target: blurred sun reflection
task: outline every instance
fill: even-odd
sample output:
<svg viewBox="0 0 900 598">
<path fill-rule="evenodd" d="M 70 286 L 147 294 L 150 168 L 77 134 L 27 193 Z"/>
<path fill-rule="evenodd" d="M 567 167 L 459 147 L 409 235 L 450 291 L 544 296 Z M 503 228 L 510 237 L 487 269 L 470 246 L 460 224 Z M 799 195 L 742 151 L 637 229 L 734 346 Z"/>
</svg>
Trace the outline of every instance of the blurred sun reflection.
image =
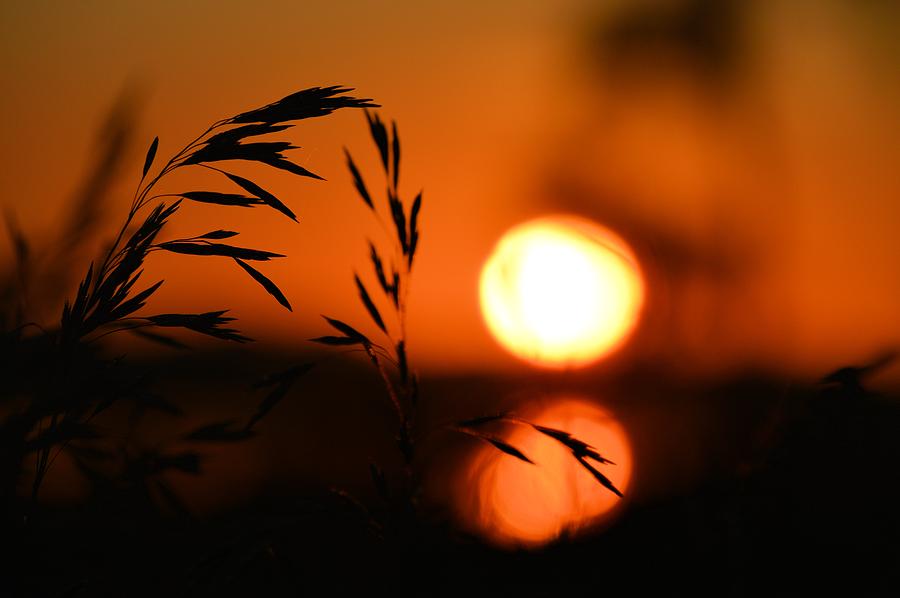
<svg viewBox="0 0 900 598">
<path fill-rule="evenodd" d="M 495 544 L 506 547 L 537 547 L 564 535 L 571 535 L 588 530 L 606 521 L 617 511 L 623 500 L 599 484 L 560 443 L 528 427 L 515 426 L 506 439 L 536 463 L 531 465 L 505 455 L 486 445 L 476 453 L 466 468 L 465 476 L 458 485 L 457 508 L 463 524 Z M 518 416 L 537 424 L 566 431 L 591 445 L 615 464 L 597 466 L 626 497 L 633 466 L 631 447 L 624 429 L 608 411 L 584 399 L 564 398 L 537 404 L 518 412 Z"/>
</svg>

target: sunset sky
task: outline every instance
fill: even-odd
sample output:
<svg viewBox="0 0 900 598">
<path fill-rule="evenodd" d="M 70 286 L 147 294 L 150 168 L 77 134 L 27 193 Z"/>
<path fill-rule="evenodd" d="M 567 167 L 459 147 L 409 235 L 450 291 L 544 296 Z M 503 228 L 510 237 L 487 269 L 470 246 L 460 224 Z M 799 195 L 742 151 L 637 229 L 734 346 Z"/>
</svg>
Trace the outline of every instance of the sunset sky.
<svg viewBox="0 0 900 598">
<path fill-rule="evenodd" d="M 7 2 L 0 9 L 0 109 L 5 116 L 0 193 L 27 233 L 39 239 L 53 232 L 89 166 L 98 128 L 117 97 L 131 92 L 137 99 L 139 125 L 110 205 L 109 232 L 125 214 L 149 141 L 160 135 L 160 156 L 168 157 L 213 122 L 309 86 L 343 84 L 380 103 L 383 117 L 397 120 L 403 147 L 400 188 L 407 200 L 424 187 L 421 256 L 416 267 L 409 325 L 411 349 L 426 371 L 457 371 L 521 367 L 489 337 L 478 309 L 478 280 L 481 267 L 501 233 L 524 220 L 547 213 L 576 212 L 613 229 L 631 244 L 648 275 L 647 314 L 626 355 L 675 363 L 690 375 L 754 366 L 812 377 L 900 344 L 900 140 L 897 15 L 890 3 L 792 2 L 726 3 L 735 13 L 706 16 L 726 39 L 713 62 L 701 65 L 687 39 L 627 29 L 637 12 L 676 15 L 683 2 L 516 2 L 259 2 L 240 7 L 230 2 L 81 3 Z M 348 146 L 376 190 L 382 186 L 362 113 L 346 112 L 300 124 L 286 137 L 302 147 L 292 157 L 328 183 L 248 168 L 301 216 L 297 225 L 271 211 L 186 206 L 172 228 L 172 235 L 240 226 L 242 243 L 290 255 L 262 268 L 290 297 L 296 310 L 286 313 L 227 260 L 157 258 L 147 275 L 168 278 L 155 303 L 158 312 L 232 308 L 246 333 L 264 342 L 292 347 L 324 331 L 319 313 L 365 322 L 353 285 L 354 268 L 368 275 L 366 238 L 382 234 L 353 190 L 340 149 Z M 169 182 L 169 193 L 209 183 L 208 173 L 197 172 Z M 886 379 L 900 380 L 895 366 Z"/>
</svg>

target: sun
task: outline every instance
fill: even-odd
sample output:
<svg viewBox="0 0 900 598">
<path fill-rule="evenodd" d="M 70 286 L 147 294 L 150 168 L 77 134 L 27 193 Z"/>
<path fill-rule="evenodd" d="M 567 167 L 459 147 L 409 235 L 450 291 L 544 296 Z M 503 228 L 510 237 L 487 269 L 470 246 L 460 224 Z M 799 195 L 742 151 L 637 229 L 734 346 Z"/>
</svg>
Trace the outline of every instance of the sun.
<svg viewBox="0 0 900 598">
<path fill-rule="evenodd" d="M 480 283 L 480 297 L 482 312 L 489 329 L 498 342 L 513 354 L 534 364 L 551 368 L 573 368 L 587 365 L 607 355 L 619 346 L 634 328 L 643 304 L 644 284 L 636 258 L 624 242 L 610 231 L 586 219 L 573 216 L 548 216 L 517 225 L 502 237 L 483 268 Z"/>
</svg>

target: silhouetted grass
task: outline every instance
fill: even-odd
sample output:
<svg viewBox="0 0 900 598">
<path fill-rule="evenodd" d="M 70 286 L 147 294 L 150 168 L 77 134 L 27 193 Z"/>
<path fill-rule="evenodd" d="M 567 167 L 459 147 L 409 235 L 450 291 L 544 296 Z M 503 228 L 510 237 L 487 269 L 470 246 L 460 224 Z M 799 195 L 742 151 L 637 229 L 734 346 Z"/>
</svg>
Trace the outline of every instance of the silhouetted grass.
<svg viewBox="0 0 900 598">
<path fill-rule="evenodd" d="M 338 587 L 369 591 L 387 586 L 397 595 L 429 592 L 542 595 L 567 593 L 571 586 L 593 592 L 598 585 L 632 594 L 636 587 L 668 590 L 684 588 L 687 579 L 720 592 L 725 587 L 769 589 L 795 566 L 800 549 L 810 550 L 808 571 L 826 577 L 846 564 L 884 567 L 886 584 L 896 579 L 896 551 L 876 554 L 896 538 L 896 414 L 865 388 L 866 377 L 889 361 L 890 355 L 863 366 L 843 368 L 826 377 L 820 387 L 794 393 L 805 411 L 787 420 L 785 431 L 749 470 L 713 480 L 692 494 L 633 508 L 604 537 L 564 541 L 532 555 L 495 553 L 431 522 L 418 508 L 419 474 L 415 441 L 428 434 L 417 420 L 419 381 L 407 343 L 406 312 L 413 265 L 419 248 L 422 193 L 410 199 L 399 191 L 400 143 L 395 124 L 387 127 L 377 115 L 366 114 L 385 178 L 386 198 L 377 202 L 348 151 L 347 164 L 361 201 L 383 223 L 387 238 L 368 246 L 372 272 L 354 275 L 355 291 L 377 334 L 367 336 L 355 325 L 325 317 L 333 333 L 316 339 L 319 343 L 362 351 L 381 378 L 398 420 L 393 435 L 406 464 L 404 481 L 393 482 L 379 463 L 369 462 L 368 472 L 379 499 L 389 506 L 386 513 L 338 490 L 347 508 L 293 502 L 270 514 L 266 497 L 249 513 L 236 514 L 238 532 L 225 541 L 209 540 L 188 526 L 159 530 L 160 521 L 135 508 L 162 502 L 179 523 L 191 513 L 167 481 L 167 471 L 196 475 L 205 465 L 201 448 L 208 443 L 240 443 L 258 435 L 258 423 L 275 409 L 312 365 L 302 363 L 262 377 L 252 386 L 261 398 L 246 417 L 222 417 L 179 434 L 180 448 L 141 446 L 130 438 L 141 414 L 152 411 L 179 416 L 182 408 L 151 391 L 153 378 L 124 370 L 123 359 L 102 354 L 105 336 L 126 331 L 169 346 L 183 347 L 181 332 L 188 331 L 238 343 L 248 341 L 223 309 L 197 313 L 145 313 L 162 281 L 140 286 L 141 266 L 157 250 L 197 259 L 230 259 L 287 310 L 291 304 L 276 284 L 247 262 L 281 258 L 273 252 L 231 244 L 238 232 L 218 229 L 187 238 L 160 240 L 184 200 L 235 208 L 268 208 L 296 221 L 289 207 L 257 184 L 212 165 L 234 160 L 253 160 L 312 179 L 317 175 L 286 162 L 284 142 L 243 142 L 258 135 L 282 132 L 288 127 L 280 118 L 323 116 L 335 109 L 369 104 L 337 97 L 337 88 L 307 90 L 215 125 L 160 167 L 158 140 L 151 144 L 127 221 L 104 257 L 90 266 L 57 324 L 29 322 L 25 290 L 34 274 L 36 249 L 12 218 L 7 220 L 16 263 L 2 286 L 3 421 L 0 430 L 0 462 L 6 511 L 20 526 L 29 504 L 15 499 L 15 485 L 29 456 L 35 455 L 34 498 L 55 458 L 65 450 L 95 490 L 88 522 L 71 515 L 52 550 L 80 570 L 68 579 L 68 595 L 95 594 L 184 595 L 243 593 L 253 595 L 299 593 L 311 577 Z M 516 459 L 531 463 L 529 456 L 490 430 L 495 424 L 525 425 L 561 444 L 598 483 L 619 494 L 600 467 L 613 464 L 596 448 L 566 432 L 520 419 L 510 412 L 467 418 L 442 427 L 476 439 Z M 203 191 L 155 194 L 155 188 L 173 169 L 201 166 L 235 184 L 233 194 Z M 133 415 L 122 437 L 110 438 L 94 424 L 94 418 L 120 403 L 133 403 Z M 382 539 L 405 523 L 412 526 L 416 542 L 368 544 L 368 530 Z M 36 580 L 66 576 L 32 563 Z M 184 569 L 170 567 L 169 553 L 181 550 Z M 757 400 L 772 389 L 752 390 Z M 118 579 L 114 591 L 102 583 Z M 652 389 L 665 393 L 665 382 Z"/>
<path fill-rule="evenodd" d="M 129 330 L 145 339 L 174 347 L 185 346 L 167 331 L 185 330 L 240 344 L 251 340 L 229 325 L 234 320 L 225 308 L 201 313 L 144 313 L 164 280 L 140 287 L 145 261 L 158 250 L 181 255 L 188 259 L 212 257 L 232 260 L 283 307 L 291 311 L 290 302 L 276 284 L 247 261 L 266 262 L 284 255 L 224 242 L 238 235 L 237 231 L 215 230 L 184 238 L 160 240 L 165 229 L 185 201 L 232 207 L 267 207 L 297 222 L 297 216 L 284 202 L 255 182 L 212 165 L 237 161 L 257 162 L 310 179 L 322 178 L 288 159 L 284 152 L 297 148 L 286 141 L 259 141 L 257 137 L 287 131 L 295 120 L 326 116 L 339 109 L 373 107 L 371 100 L 352 98 L 350 89 L 335 86 L 302 90 L 270 104 L 215 122 L 161 165 L 159 137 L 149 145 L 127 216 L 101 259 L 91 262 L 72 299 L 66 299 L 59 322 L 52 326 L 25 320 L 32 248 L 12 217 L 6 220 L 15 251 L 13 273 L 5 280 L 2 291 L 3 407 L 8 416 L 2 425 L 2 493 L 8 514 L 17 516 L 16 484 L 26 457 L 36 455 L 30 502 L 35 503 L 47 471 L 61 451 L 69 450 L 83 473 L 95 482 L 104 475 L 90 462 L 110 461 L 118 451 L 125 454 L 125 462 L 115 476 L 140 480 L 170 468 L 197 474 L 200 460 L 195 453 L 163 454 L 155 450 L 131 454 L 127 451 L 103 449 L 80 442 L 100 436 L 92 421 L 119 401 L 134 401 L 136 412 L 154 408 L 177 414 L 177 408 L 146 391 L 146 379 L 132 379 L 120 371 L 121 360 L 102 357 L 99 341 L 112 334 Z M 190 442 L 226 442 L 250 438 L 254 425 L 282 399 L 298 376 L 311 366 L 300 365 L 262 380 L 257 387 L 268 391 L 247 423 L 223 422 L 211 423 L 186 435 Z M 105 188 L 125 133 L 114 134 L 69 228 L 68 248 L 79 242 L 96 219 L 97 210 L 89 195 Z M 240 193 L 188 190 L 172 193 L 156 193 L 172 172 L 191 167 L 204 168 L 231 181 Z M 158 491 L 172 503 L 178 502 L 173 492 L 157 479 Z"/>
<path fill-rule="evenodd" d="M 379 155 L 386 187 L 385 201 L 376 203 L 362 174 L 349 151 L 345 149 L 347 164 L 357 194 L 385 231 L 390 251 L 383 253 L 375 242 L 369 240 L 369 253 L 374 277 L 380 290 L 381 310 L 358 273 L 353 276 L 359 300 L 385 341 L 379 343 L 343 321 L 324 315 L 325 321 L 340 335 L 325 335 L 310 340 L 326 345 L 360 347 L 380 376 L 398 420 L 395 442 L 406 464 L 403 497 L 411 511 L 415 506 L 415 496 L 420 492 L 417 472 L 413 466 L 415 455 L 415 440 L 421 433 L 416 427 L 419 392 L 418 377 L 409 362 L 406 329 L 407 302 L 413 266 L 420 239 L 419 216 L 422 208 L 423 192 L 419 191 L 410 202 L 404 200 L 399 189 L 399 179 L 401 146 L 395 121 L 388 128 L 377 113 L 373 114 L 366 110 L 366 117 L 370 134 Z M 485 416 L 460 422 L 444 429 L 479 439 L 503 453 L 530 464 L 536 464 L 519 449 L 498 436 L 480 429 L 482 425 L 503 420 L 527 425 L 565 445 L 579 464 L 583 467 L 603 486 L 618 496 L 623 495 L 607 477 L 587 460 L 591 459 L 600 465 L 615 465 L 602 457 L 595 448 L 563 431 L 541 426 L 508 415 L 498 416 Z M 383 471 L 373 462 L 370 467 L 372 481 L 379 495 L 386 500 L 391 495 Z M 340 494 L 358 506 L 362 503 L 339 490 Z M 389 215 L 391 227 L 385 224 L 384 214 Z M 390 314 L 386 322 L 381 309 Z"/>
</svg>

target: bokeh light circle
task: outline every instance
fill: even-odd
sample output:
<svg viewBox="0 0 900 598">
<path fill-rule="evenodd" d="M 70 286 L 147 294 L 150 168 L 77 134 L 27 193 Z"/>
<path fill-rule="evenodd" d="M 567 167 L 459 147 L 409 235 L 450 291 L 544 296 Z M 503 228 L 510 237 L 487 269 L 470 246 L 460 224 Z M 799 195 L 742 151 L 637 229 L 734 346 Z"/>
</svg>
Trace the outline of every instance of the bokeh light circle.
<svg viewBox="0 0 900 598">
<path fill-rule="evenodd" d="M 536 365 L 552 368 L 570 368 L 588 365 L 607 355 L 619 347 L 636 325 L 644 299 L 644 283 L 636 258 L 624 241 L 607 229 L 586 219 L 573 216 L 548 216 L 523 223 L 508 231 L 500 240 L 483 268 L 480 281 L 480 298 L 482 313 L 490 331 L 500 344 L 513 354 Z"/>
<path fill-rule="evenodd" d="M 595 529 L 617 513 L 625 501 L 599 483 L 572 455 L 562 444 L 528 426 L 511 425 L 503 440 L 519 449 L 535 463 L 529 464 L 505 454 L 486 444 L 479 448 L 468 463 L 464 475 L 457 485 L 457 512 L 462 524 L 495 545 L 511 548 L 540 546 L 565 535 L 573 536 Z M 633 471 L 632 449 L 624 428 L 610 412 L 587 400 L 567 397 L 539 403 L 517 412 L 519 416 L 537 424 L 568 432 L 594 447 L 614 464 L 589 463 L 609 479 L 627 498 Z"/>
</svg>

